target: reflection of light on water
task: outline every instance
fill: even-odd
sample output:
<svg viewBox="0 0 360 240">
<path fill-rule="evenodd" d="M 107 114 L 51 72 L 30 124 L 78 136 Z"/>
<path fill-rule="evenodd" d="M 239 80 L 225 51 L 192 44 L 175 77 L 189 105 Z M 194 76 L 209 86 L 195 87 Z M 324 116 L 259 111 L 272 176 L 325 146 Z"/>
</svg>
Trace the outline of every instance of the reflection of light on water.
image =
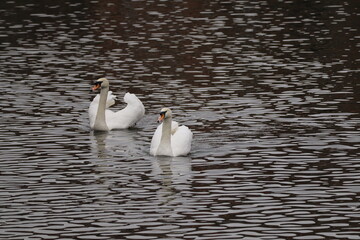
<svg viewBox="0 0 360 240">
<path fill-rule="evenodd" d="M 1 26 L 5 33 L 1 35 L 2 54 L 0 61 L 8 90 L 0 94 L 2 117 L 0 124 L 0 186 L 2 204 L 8 206 L 1 217 L 5 224 L 1 231 L 5 239 L 42 238 L 47 231 L 54 239 L 89 234 L 88 238 L 162 238 L 200 239 L 221 238 L 225 239 L 260 238 L 358 238 L 355 227 L 358 217 L 358 134 L 359 112 L 356 107 L 359 100 L 356 87 L 356 61 L 360 57 L 354 7 L 355 0 L 331 5 L 325 1 L 276 1 L 275 5 L 260 1 L 151 1 L 130 1 L 124 9 L 123 2 L 89 1 L 73 4 L 55 1 L 51 6 L 34 2 L 20 6 L 18 1 L 3 1 Z M 118 104 L 125 104 L 121 99 L 125 91 L 136 93 L 146 107 L 147 115 L 136 129 L 99 133 L 89 133 L 87 109 L 93 95 L 88 92 L 91 82 L 101 76 L 107 76 L 119 98 Z M 191 158 L 155 158 L 148 153 L 157 111 L 164 106 L 174 106 L 177 121 L 190 127 L 195 135 Z"/>
</svg>

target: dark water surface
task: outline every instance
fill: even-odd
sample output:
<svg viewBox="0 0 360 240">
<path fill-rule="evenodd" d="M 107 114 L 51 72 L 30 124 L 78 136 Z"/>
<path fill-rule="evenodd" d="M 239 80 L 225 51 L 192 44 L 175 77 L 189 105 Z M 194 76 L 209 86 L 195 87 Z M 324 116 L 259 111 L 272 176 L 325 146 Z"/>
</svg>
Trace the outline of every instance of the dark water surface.
<svg viewBox="0 0 360 240">
<path fill-rule="evenodd" d="M 232 0 L 112 1 L 108 0 L 60 1 L 23 1 L 5 0 L 0 2 L 0 67 L 2 92 L 0 96 L 1 117 L 0 126 L 0 239 L 170 239 L 262 239 L 266 240 L 293 239 L 360 239 L 360 111 L 359 104 L 360 1 L 273 0 L 263 1 Z M 87 108 L 94 94 L 89 92 L 90 84 L 98 78 L 106 76 L 111 82 L 111 88 L 120 100 L 114 108 L 123 108 L 122 97 L 126 91 L 134 92 L 143 102 L 147 111 L 144 119 L 133 129 L 95 135 L 88 126 Z M 190 156 L 175 158 L 156 158 L 149 155 L 150 140 L 156 127 L 157 114 L 162 106 L 172 107 L 176 120 L 190 127 L 194 134 L 193 148 Z"/>
</svg>

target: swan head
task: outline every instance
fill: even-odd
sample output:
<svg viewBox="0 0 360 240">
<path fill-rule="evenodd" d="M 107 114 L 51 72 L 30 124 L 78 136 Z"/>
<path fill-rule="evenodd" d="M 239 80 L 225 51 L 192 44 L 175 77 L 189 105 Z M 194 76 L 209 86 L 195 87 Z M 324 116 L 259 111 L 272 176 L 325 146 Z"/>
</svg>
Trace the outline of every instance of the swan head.
<svg viewBox="0 0 360 240">
<path fill-rule="evenodd" d="M 160 115 L 158 119 L 158 123 L 162 123 L 161 122 L 165 120 L 163 119 L 170 118 L 172 117 L 172 113 L 170 109 L 168 108 L 162 108 L 160 112 Z"/>
<path fill-rule="evenodd" d="M 94 91 L 100 88 L 102 89 L 103 88 L 108 88 L 109 86 L 109 81 L 105 78 L 101 78 L 97 80 L 96 80 L 92 88 L 93 92 Z"/>
</svg>

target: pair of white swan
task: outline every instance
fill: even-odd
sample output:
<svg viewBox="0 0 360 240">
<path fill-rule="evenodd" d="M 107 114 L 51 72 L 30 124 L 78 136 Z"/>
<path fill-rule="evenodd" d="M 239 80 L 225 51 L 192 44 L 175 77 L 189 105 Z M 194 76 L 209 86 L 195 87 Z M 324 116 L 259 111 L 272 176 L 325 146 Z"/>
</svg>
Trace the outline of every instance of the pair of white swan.
<svg viewBox="0 0 360 240">
<path fill-rule="evenodd" d="M 105 78 L 101 78 L 97 80 L 92 88 L 93 91 L 100 89 L 100 94 L 97 95 L 90 104 L 89 111 L 90 127 L 96 131 L 108 131 L 114 129 L 123 129 L 128 128 L 136 124 L 145 114 L 145 110 L 141 101 L 137 98 L 135 94 L 126 93 L 123 100 L 128 104 L 125 108 L 117 112 L 114 112 L 108 108 L 114 104 L 116 98 L 109 89 L 109 81 Z M 172 121 L 172 111 L 168 108 L 163 108 L 158 119 L 158 122 L 163 122 L 157 128 L 152 138 L 150 149 L 150 154 L 154 155 L 175 156 L 187 155 L 191 150 L 192 132 L 188 127 L 184 126 L 179 127 L 177 122 Z"/>
</svg>

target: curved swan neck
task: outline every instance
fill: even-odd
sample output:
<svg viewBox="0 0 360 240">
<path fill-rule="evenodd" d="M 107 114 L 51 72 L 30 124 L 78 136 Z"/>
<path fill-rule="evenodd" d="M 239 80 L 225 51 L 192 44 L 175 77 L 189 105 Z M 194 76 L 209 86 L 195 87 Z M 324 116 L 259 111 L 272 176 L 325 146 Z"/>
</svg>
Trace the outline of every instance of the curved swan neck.
<svg viewBox="0 0 360 240">
<path fill-rule="evenodd" d="M 172 118 L 170 117 L 164 119 L 162 129 L 162 134 L 159 147 L 162 154 L 167 155 L 172 155 L 171 140 L 171 128 Z"/>
<path fill-rule="evenodd" d="M 103 131 L 107 131 L 109 130 L 106 123 L 105 113 L 107 97 L 109 89 L 110 88 L 106 87 L 101 89 L 99 103 L 97 112 L 94 126 L 94 130 Z"/>
</svg>

